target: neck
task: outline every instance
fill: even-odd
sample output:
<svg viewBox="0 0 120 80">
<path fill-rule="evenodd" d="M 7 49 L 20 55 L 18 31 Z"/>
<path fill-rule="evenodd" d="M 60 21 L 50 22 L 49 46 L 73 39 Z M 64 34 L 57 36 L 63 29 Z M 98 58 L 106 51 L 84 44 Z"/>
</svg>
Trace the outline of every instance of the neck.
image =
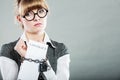
<svg viewBox="0 0 120 80">
<path fill-rule="evenodd" d="M 44 40 L 45 32 L 33 33 L 27 32 L 25 33 L 28 40 L 28 41 L 31 40 L 39 42 L 44 42 Z"/>
</svg>

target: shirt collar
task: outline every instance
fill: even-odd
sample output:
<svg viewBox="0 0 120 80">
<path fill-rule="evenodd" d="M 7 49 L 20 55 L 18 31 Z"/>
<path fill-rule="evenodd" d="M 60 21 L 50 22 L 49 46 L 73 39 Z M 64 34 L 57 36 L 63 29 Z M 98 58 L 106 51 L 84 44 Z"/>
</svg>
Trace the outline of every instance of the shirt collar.
<svg viewBox="0 0 120 80">
<path fill-rule="evenodd" d="M 53 48 L 57 48 L 56 47 L 51 41 L 49 37 L 45 31 L 44 43 L 48 44 L 49 45 L 50 44 Z M 21 39 L 27 42 L 29 41 L 27 39 L 24 31 L 22 35 L 21 34 Z"/>
</svg>

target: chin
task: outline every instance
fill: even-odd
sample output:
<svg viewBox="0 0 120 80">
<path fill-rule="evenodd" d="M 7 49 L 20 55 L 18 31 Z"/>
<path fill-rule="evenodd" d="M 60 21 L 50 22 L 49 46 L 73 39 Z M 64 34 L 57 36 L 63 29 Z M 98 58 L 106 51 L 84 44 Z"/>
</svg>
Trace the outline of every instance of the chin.
<svg viewBox="0 0 120 80">
<path fill-rule="evenodd" d="M 33 31 L 30 33 L 37 34 L 45 31 L 43 30 L 36 30 L 38 31 Z"/>
</svg>

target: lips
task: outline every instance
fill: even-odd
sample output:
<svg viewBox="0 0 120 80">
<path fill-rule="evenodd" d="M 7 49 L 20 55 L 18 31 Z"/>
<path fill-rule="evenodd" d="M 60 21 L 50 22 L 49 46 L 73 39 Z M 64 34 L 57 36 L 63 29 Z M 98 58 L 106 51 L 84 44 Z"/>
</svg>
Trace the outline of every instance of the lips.
<svg viewBox="0 0 120 80">
<path fill-rule="evenodd" d="M 34 26 L 38 26 L 42 25 L 42 23 L 35 23 Z"/>
</svg>

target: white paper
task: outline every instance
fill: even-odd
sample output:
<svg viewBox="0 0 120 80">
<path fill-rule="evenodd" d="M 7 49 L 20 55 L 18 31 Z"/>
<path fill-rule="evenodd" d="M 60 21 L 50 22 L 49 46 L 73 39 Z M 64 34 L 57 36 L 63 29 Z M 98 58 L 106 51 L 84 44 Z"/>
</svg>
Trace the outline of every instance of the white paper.
<svg viewBox="0 0 120 80">
<path fill-rule="evenodd" d="M 28 44 L 27 42 L 27 48 L 28 46 L 25 58 L 30 58 L 34 60 L 38 59 L 39 60 L 47 58 L 46 57 L 46 56 L 48 45 L 33 41 L 30 40 Z M 20 79 L 23 80 L 37 80 L 39 75 L 38 69 L 39 63 L 30 62 L 25 60 L 21 65 L 18 77 L 18 80 Z"/>
</svg>

